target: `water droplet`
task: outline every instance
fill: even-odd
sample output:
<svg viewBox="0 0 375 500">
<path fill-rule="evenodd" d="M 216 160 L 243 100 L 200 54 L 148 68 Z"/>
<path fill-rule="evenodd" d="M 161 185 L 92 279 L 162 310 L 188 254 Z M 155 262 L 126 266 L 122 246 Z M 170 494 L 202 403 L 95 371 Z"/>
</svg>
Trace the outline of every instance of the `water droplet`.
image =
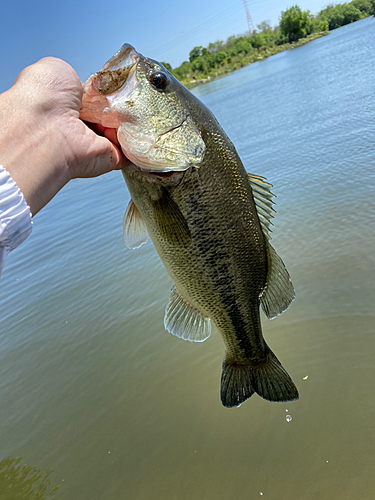
<svg viewBox="0 0 375 500">
<path fill-rule="evenodd" d="M 263 496 L 263 492 L 258 493 L 261 495 L 259 496 Z"/>
<path fill-rule="evenodd" d="M 303 376 L 303 380 L 307 380 L 308 379 L 308 375 L 307 374 L 304 378 Z"/>
<path fill-rule="evenodd" d="M 292 419 L 291 415 L 287 414 L 289 415 L 286 415 L 286 421 L 288 422 L 292 421 Z"/>
<path fill-rule="evenodd" d="M 327 463 L 329 463 L 328 459 L 326 462 Z"/>
<path fill-rule="evenodd" d="M 287 414 L 289 410 L 287 409 L 285 409 L 285 411 Z"/>
</svg>

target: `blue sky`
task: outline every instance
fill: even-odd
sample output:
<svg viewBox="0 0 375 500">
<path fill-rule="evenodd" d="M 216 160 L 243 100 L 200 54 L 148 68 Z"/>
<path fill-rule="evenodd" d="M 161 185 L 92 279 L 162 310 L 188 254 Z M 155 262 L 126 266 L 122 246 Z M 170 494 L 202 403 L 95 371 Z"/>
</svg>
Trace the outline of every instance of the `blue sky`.
<svg viewBox="0 0 375 500">
<path fill-rule="evenodd" d="M 98 70 L 107 59 L 113 55 L 124 42 L 131 43 L 140 52 L 157 60 L 169 62 L 174 68 L 187 59 L 190 51 L 196 45 L 206 45 L 219 39 L 224 39 L 233 34 L 244 33 L 247 29 L 247 23 L 243 0 L 191 0 L 183 2 L 177 0 L 152 1 L 148 0 L 128 1 L 111 0 L 106 2 L 95 0 L 86 1 L 72 0 L 56 1 L 36 0 L 32 2 L 23 0 L 17 1 L 8 0 L 2 3 L 0 10 L 0 60 L 2 69 L 0 73 L 0 92 L 10 86 L 22 68 L 44 56 L 51 55 L 62 58 L 71 64 L 82 79 L 86 79 L 91 73 Z M 255 26 L 264 20 L 269 20 L 273 26 L 277 24 L 281 11 L 297 3 L 304 10 L 308 9 L 315 13 L 327 5 L 330 0 L 248 0 L 247 4 Z"/>
</svg>

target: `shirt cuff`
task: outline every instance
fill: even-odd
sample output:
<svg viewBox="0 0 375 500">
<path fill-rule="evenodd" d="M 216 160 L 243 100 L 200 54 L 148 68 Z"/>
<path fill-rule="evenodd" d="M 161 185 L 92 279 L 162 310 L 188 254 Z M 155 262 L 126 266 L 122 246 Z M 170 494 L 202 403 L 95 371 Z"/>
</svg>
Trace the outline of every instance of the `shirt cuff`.
<svg viewBox="0 0 375 500">
<path fill-rule="evenodd" d="M 32 231 L 32 216 L 29 208 L 19 188 L 5 168 L 0 165 L 0 276 L 5 263 L 6 256 L 26 239 Z"/>
</svg>

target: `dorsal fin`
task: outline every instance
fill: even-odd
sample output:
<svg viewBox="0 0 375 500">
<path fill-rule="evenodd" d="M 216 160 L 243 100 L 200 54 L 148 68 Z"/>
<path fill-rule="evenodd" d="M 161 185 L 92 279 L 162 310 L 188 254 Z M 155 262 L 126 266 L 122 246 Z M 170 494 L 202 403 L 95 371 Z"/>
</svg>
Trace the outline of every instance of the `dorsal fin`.
<svg viewBox="0 0 375 500">
<path fill-rule="evenodd" d="M 123 231 L 124 241 L 127 248 L 132 249 L 136 249 L 146 243 L 148 239 L 148 233 L 146 225 L 139 211 L 136 206 L 132 200 L 130 200 L 124 216 L 123 225 Z"/>
<path fill-rule="evenodd" d="M 191 306 L 185 299 L 181 297 L 174 286 L 171 293 L 165 313 L 164 322 L 165 329 L 174 335 L 185 340 L 192 342 L 202 342 L 210 336 L 211 330 L 211 322 L 209 318 L 205 316 L 199 311 Z"/>
<path fill-rule="evenodd" d="M 295 297 L 295 291 L 288 272 L 282 260 L 278 255 L 270 243 L 271 238 L 270 233 L 271 232 L 270 225 L 273 225 L 271 219 L 276 212 L 273 207 L 273 197 L 275 196 L 271 191 L 272 185 L 266 181 L 263 177 L 248 174 L 249 182 L 251 186 L 254 199 L 262 230 L 266 239 L 268 270 L 266 287 L 260 298 L 263 311 L 270 320 L 283 312 L 288 308 Z"/>
<path fill-rule="evenodd" d="M 272 239 L 270 235 L 272 231 L 270 226 L 273 225 L 271 220 L 276 212 L 273 207 L 274 203 L 272 198 L 276 196 L 271 192 L 272 184 L 268 183 L 264 177 L 258 176 L 251 174 L 247 174 L 249 182 L 251 186 L 253 195 L 263 232 L 268 240 Z"/>
</svg>

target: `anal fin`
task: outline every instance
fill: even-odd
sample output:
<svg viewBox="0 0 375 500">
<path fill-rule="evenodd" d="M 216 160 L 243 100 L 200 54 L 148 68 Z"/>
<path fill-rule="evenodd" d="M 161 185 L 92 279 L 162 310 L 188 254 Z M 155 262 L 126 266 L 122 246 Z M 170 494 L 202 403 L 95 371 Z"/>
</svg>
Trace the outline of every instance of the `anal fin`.
<svg viewBox="0 0 375 500">
<path fill-rule="evenodd" d="M 168 304 L 166 308 L 164 322 L 165 329 L 174 335 L 185 340 L 192 342 L 202 342 L 210 336 L 211 330 L 211 322 L 209 318 L 205 316 L 199 311 L 187 303 L 178 293 L 175 286 L 174 286 L 171 293 Z"/>
<path fill-rule="evenodd" d="M 268 263 L 267 284 L 265 289 L 260 298 L 261 305 L 264 312 L 269 319 L 272 319 L 279 315 L 287 309 L 295 298 L 295 291 L 288 272 L 282 260 L 268 241 L 267 244 L 267 259 Z"/>
</svg>

